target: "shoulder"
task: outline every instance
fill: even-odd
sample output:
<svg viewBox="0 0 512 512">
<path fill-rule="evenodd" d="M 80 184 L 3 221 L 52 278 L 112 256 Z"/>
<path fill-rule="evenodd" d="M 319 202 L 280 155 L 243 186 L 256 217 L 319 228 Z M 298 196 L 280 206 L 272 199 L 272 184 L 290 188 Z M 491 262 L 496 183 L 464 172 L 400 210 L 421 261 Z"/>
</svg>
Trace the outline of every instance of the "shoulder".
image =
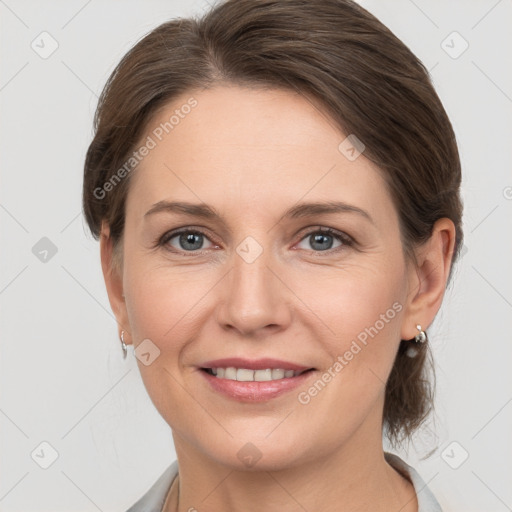
<svg viewBox="0 0 512 512">
<path fill-rule="evenodd" d="M 166 496 L 171 485 L 178 473 L 178 462 L 176 460 L 169 466 L 152 486 L 138 501 L 127 510 L 127 512 L 161 512 Z"/>
<path fill-rule="evenodd" d="M 418 502 L 418 512 L 443 512 L 437 500 L 421 476 L 416 470 L 397 455 L 389 452 L 384 452 L 384 455 L 387 462 L 402 474 L 409 478 L 415 490 Z"/>
</svg>

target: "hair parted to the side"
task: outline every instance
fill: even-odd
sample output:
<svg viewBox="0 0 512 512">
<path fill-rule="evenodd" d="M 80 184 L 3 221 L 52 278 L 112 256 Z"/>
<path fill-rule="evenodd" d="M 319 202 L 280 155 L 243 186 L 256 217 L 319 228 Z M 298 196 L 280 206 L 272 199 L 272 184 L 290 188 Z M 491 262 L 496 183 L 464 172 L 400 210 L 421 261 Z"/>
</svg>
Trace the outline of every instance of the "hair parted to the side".
<svg viewBox="0 0 512 512">
<path fill-rule="evenodd" d="M 122 239 L 125 215 L 125 201 L 134 169 L 106 194 L 104 185 L 140 143 L 156 112 L 179 95 L 224 84 L 254 87 L 289 89 L 312 99 L 344 135 L 355 134 L 365 145 L 364 155 L 379 167 L 387 183 L 399 216 L 403 249 L 408 260 L 415 263 L 415 249 L 430 237 L 434 223 L 443 216 L 452 219 L 456 229 L 456 240 L 448 282 L 462 246 L 462 202 L 460 196 L 461 169 L 456 140 L 451 124 L 424 66 L 396 36 L 371 14 L 351 0 L 229 0 L 217 4 L 201 18 L 176 19 L 162 24 L 141 39 L 123 58 L 111 74 L 100 97 L 94 121 L 95 135 L 87 151 L 84 169 L 83 208 L 86 220 L 94 238 L 99 239 L 102 222 L 108 224 L 114 246 L 115 268 L 122 267 Z M 428 416 L 433 404 L 435 381 L 429 343 L 422 344 L 414 358 L 407 354 L 408 341 L 402 340 L 387 384 L 383 416 L 383 427 L 391 444 L 396 446 L 413 433 Z"/>
</svg>

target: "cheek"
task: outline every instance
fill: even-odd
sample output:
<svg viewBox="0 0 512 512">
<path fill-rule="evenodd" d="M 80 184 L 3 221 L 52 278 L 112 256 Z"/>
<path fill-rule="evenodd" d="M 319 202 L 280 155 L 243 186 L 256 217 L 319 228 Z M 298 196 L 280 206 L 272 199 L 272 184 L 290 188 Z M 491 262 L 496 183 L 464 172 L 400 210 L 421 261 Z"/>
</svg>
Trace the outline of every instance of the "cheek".
<svg viewBox="0 0 512 512">
<path fill-rule="evenodd" d="M 149 255 L 145 256 L 141 254 L 127 260 L 124 286 L 130 298 L 130 302 L 127 306 L 130 325 L 135 344 L 146 338 L 154 339 L 156 343 L 170 345 L 159 347 L 165 351 L 172 350 L 177 345 L 176 341 L 181 340 L 184 326 L 200 307 L 201 299 L 212 285 L 197 276 L 197 272 L 175 268 L 170 264 L 155 263 L 156 257 Z"/>
<path fill-rule="evenodd" d="M 340 376 L 331 380 L 336 383 L 332 386 L 333 395 L 329 399 L 346 406 L 359 403 L 361 407 L 366 407 L 375 399 L 382 390 L 389 375 L 400 340 L 401 320 L 403 308 L 403 271 L 400 261 L 396 261 L 394 265 L 364 265 L 354 266 L 332 273 L 330 278 L 318 283 L 317 291 L 307 289 L 312 283 L 303 287 L 300 293 L 308 298 L 308 304 L 318 317 L 315 321 L 318 333 L 326 333 L 322 336 L 318 334 L 317 339 L 331 359 L 330 372 Z M 341 365 L 331 368 L 337 360 Z"/>
<path fill-rule="evenodd" d="M 377 330 L 386 337 L 391 330 L 396 331 L 399 322 L 397 317 L 402 308 L 404 281 L 404 272 L 400 260 L 390 264 L 383 262 L 380 254 L 378 258 L 368 258 L 364 263 L 350 263 L 338 268 L 330 268 L 325 272 L 312 273 L 308 276 L 296 276 L 294 290 L 297 296 L 301 298 L 315 315 L 317 324 L 323 324 L 325 328 L 325 340 L 331 340 L 334 347 L 342 346 L 347 340 L 355 338 L 366 329 L 377 324 Z M 364 342 L 364 333 L 360 337 Z"/>
<path fill-rule="evenodd" d="M 134 344 L 136 347 L 145 337 L 153 340 L 160 345 L 165 333 L 170 330 L 175 322 L 175 318 L 180 312 L 180 307 L 175 298 L 174 294 L 167 292 L 163 294 L 163 290 L 156 289 L 147 280 L 143 280 L 132 283 L 129 293 L 131 299 L 128 305 L 128 313 Z"/>
<path fill-rule="evenodd" d="M 182 376 L 180 372 L 181 354 L 190 336 L 191 328 L 190 321 L 194 311 L 193 304 L 197 303 L 204 292 L 200 293 L 197 286 L 187 288 L 184 283 L 163 269 L 154 269 L 149 272 L 141 267 L 138 269 L 131 267 L 127 284 L 128 293 L 131 299 L 127 307 L 137 363 L 143 383 L 153 404 L 168 423 L 178 427 L 187 420 L 178 411 L 188 411 L 191 405 L 190 395 L 183 391 Z M 150 356 L 149 364 L 145 364 L 143 354 L 149 352 Z M 148 345 L 147 339 L 152 341 Z"/>
</svg>

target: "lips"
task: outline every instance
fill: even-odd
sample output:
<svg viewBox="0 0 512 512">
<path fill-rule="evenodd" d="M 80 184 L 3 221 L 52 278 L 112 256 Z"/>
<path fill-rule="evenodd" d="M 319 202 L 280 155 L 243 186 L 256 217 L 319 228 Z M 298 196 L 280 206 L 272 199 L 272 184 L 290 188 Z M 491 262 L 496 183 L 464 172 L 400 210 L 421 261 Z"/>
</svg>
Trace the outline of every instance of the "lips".
<svg viewBox="0 0 512 512">
<path fill-rule="evenodd" d="M 314 368 L 296 364 L 291 362 L 269 358 L 264 358 L 256 360 L 251 360 L 240 358 L 226 358 L 224 359 L 220 359 L 208 361 L 200 365 L 200 368 L 206 369 L 219 368 L 229 368 L 227 367 L 241 368 L 253 370 L 277 369 L 290 370 L 300 372 Z"/>
<path fill-rule="evenodd" d="M 237 401 L 252 402 L 258 402 L 267 401 L 295 388 L 301 384 L 313 374 L 315 369 L 287 361 L 267 358 L 255 360 L 249 360 L 241 358 L 228 358 L 208 361 L 200 365 L 200 372 L 209 384 L 211 389 Z"/>
</svg>

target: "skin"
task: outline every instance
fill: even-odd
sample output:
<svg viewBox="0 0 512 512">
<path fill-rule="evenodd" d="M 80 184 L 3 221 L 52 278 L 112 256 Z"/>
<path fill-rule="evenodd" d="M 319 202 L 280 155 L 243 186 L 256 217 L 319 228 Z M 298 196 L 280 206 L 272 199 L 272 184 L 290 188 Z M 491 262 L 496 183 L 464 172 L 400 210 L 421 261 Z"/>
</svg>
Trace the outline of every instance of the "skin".
<svg viewBox="0 0 512 512">
<path fill-rule="evenodd" d="M 224 85 L 183 95 L 161 110 L 149 126 L 163 122 L 192 95 L 199 103 L 143 160 L 133 175 L 127 199 L 122 271 L 111 272 L 113 251 L 108 226 L 104 223 L 101 240 L 101 259 L 110 302 L 126 341 L 136 347 L 148 337 L 161 353 L 148 367 L 137 360 L 145 387 L 158 411 L 171 427 L 180 468 L 179 480 L 168 495 L 164 510 L 253 511 L 295 511 L 299 509 L 329 511 L 418 511 L 414 487 L 384 460 L 382 441 L 382 416 L 385 386 L 401 339 L 411 339 L 417 334 L 416 323 L 427 329 L 442 303 L 455 240 L 455 227 L 448 218 L 436 222 L 431 239 L 417 250 L 418 266 L 406 261 L 401 247 L 398 216 L 379 170 L 363 154 L 351 162 L 337 148 L 346 136 L 310 101 L 293 91 L 252 89 Z M 274 357 L 317 369 L 302 387 L 263 403 L 239 403 L 212 390 L 196 367 L 203 361 L 227 357 Z M 374 324 L 396 301 L 403 307 L 308 404 L 300 404 L 296 395 L 307 389 L 345 353 L 361 331 Z M 344 201 L 367 211 L 374 223 L 355 213 L 322 214 L 300 219 L 282 219 L 284 211 L 300 201 L 329 201 Z M 144 216 L 155 203 L 165 199 L 209 204 L 222 214 L 226 223 L 167 212 Z M 152 243 L 168 231 L 184 227 L 199 229 L 205 233 L 190 252 L 177 236 L 155 249 Z M 354 246 L 329 237 L 330 249 L 323 252 L 310 235 L 325 225 L 353 237 Z M 256 260 L 248 264 L 235 249 L 249 235 L 264 249 Z M 262 456 L 254 466 L 248 468 L 236 455 L 250 441 Z"/>
</svg>

